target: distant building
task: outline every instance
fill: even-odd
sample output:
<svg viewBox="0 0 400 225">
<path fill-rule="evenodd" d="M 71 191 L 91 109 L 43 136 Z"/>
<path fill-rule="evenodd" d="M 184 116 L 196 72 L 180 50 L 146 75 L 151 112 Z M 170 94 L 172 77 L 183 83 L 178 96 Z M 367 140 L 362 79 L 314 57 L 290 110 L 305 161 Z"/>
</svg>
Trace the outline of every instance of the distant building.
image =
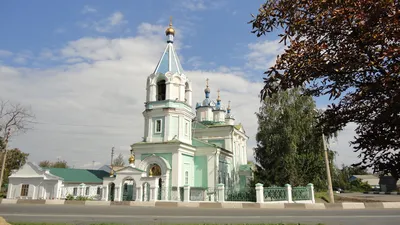
<svg viewBox="0 0 400 225">
<path fill-rule="evenodd" d="M 380 189 L 379 179 L 378 175 L 352 175 L 349 179 L 350 182 L 355 181 L 353 180 L 359 179 L 363 182 L 368 183 L 372 188 L 373 189 Z"/>
<path fill-rule="evenodd" d="M 27 162 L 24 166 L 10 175 L 8 187 L 7 198 L 12 199 L 64 199 L 67 195 L 71 195 L 75 197 L 80 196 L 88 197 L 99 200 L 101 196 L 103 178 L 110 175 L 106 171 L 100 170 L 79 169 L 61 168 L 42 168 L 31 162 Z"/>
</svg>

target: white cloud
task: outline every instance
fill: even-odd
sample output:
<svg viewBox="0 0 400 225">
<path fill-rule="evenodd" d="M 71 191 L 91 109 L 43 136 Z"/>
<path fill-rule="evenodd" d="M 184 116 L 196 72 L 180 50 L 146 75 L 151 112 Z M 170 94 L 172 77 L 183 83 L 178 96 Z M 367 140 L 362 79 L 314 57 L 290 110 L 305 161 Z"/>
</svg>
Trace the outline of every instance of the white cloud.
<svg viewBox="0 0 400 225">
<path fill-rule="evenodd" d="M 254 43 L 247 44 L 250 52 L 246 55 L 246 58 L 248 62 L 246 63 L 246 67 L 256 70 L 267 70 L 267 69 L 275 64 L 277 56 L 282 53 L 283 53 L 284 48 L 284 44 L 278 42 L 281 40 L 264 40 L 266 41 L 261 41 Z"/>
<path fill-rule="evenodd" d="M 180 1 L 180 5 L 185 9 L 193 11 L 203 10 L 207 8 L 204 0 L 182 0 L 184 1 Z"/>
<path fill-rule="evenodd" d="M 13 53 L 9 51 L 5 50 L 1 50 L 0 48 L 0 57 L 8 57 L 13 55 Z"/>
<path fill-rule="evenodd" d="M 61 33 L 65 33 L 67 31 L 63 28 L 58 28 L 54 30 L 54 33 L 61 34 Z"/>
<path fill-rule="evenodd" d="M 19 56 L 13 59 L 15 60 L 12 60 L 16 63 L 20 64 L 24 64 L 28 61 L 27 60 L 25 57 Z"/>
<path fill-rule="evenodd" d="M 87 28 L 96 30 L 97 32 L 106 33 L 112 32 L 126 24 L 127 22 L 128 21 L 124 20 L 124 16 L 121 12 L 117 11 L 112 14 L 108 17 L 99 21 L 83 22 L 79 25 L 83 28 Z"/>
<path fill-rule="evenodd" d="M 45 49 L 40 53 L 44 57 L 57 58 L 62 61 L 62 65 L 37 69 L 20 67 L 0 66 L 0 96 L 5 99 L 22 103 L 31 106 L 38 122 L 32 131 L 12 138 L 10 142 L 10 147 L 17 147 L 30 154 L 29 159 L 36 162 L 47 159 L 54 160 L 60 157 L 76 167 L 81 167 L 85 166 L 91 168 L 92 162 L 104 164 L 110 161 L 110 150 L 114 145 L 116 149 L 115 154 L 123 153 L 126 158 L 129 154 L 129 145 L 142 140 L 143 132 L 143 120 L 142 116 L 146 79 L 154 69 L 165 47 L 165 35 L 158 35 L 160 27 L 149 24 L 141 24 L 138 28 L 138 36 L 120 39 L 94 38 L 82 38 L 68 43 L 62 48 L 54 50 Z M 193 102 L 203 101 L 204 97 L 205 79 L 210 78 L 211 97 L 215 99 L 217 90 L 221 88 L 221 98 L 224 104 L 231 100 L 232 112 L 236 117 L 236 123 L 242 123 L 250 139 L 248 143 L 248 152 L 249 159 L 253 159 L 252 149 L 255 145 L 255 136 L 257 129 L 257 120 L 255 115 L 260 105 L 258 95 L 263 84 L 247 81 L 240 73 L 240 68 L 218 67 L 214 71 L 186 70 L 186 74 L 193 82 Z"/>
<path fill-rule="evenodd" d="M 179 1 L 173 1 L 178 5 L 176 6 L 182 10 L 197 11 L 198 11 L 210 9 L 216 9 L 221 7 L 227 3 L 227 1 L 223 0 L 181 0 Z"/>
<path fill-rule="evenodd" d="M 92 13 L 96 13 L 97 11 L 96 9 L 90 6 L 86 5 L 85 5 L 81 12 L 83 14 Z"/>
</svg>

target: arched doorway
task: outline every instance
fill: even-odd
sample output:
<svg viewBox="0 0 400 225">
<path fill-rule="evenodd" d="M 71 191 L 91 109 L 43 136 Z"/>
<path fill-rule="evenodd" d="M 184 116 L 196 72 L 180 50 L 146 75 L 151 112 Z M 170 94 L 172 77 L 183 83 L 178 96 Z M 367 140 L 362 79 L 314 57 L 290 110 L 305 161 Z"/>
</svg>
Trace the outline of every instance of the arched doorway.
<svg viewBox="0 0 400 225">
<path fill-rule="evenodd" d="M 142 201 L 150 201 L 150 184 L 148 182 L 144 182 L 142 187 L 143 191 Z"/>
<path fill-rule="evenodd" d="M 123 180 L 123 185 L 122 200 L 125 201 L 134 201 L 136 198 L 136 183 L 134 179 L 130 178 Z"/>
<path fill-rule="evenodd" d="M 114 201 L 115 195 L 115 185 L 114 183 L 110 183 L 108 188 L 109 190 L 109 195 L 108 197 L 109 201 Z"/>
<path fill-rule="evenodd" d="M 159 165 L 157 164 L 153 164 L 151 165 L 150 165 L 148 173 L 149 175 L 149 177 L 161 176 L 161 169 Z"/>
</svg>

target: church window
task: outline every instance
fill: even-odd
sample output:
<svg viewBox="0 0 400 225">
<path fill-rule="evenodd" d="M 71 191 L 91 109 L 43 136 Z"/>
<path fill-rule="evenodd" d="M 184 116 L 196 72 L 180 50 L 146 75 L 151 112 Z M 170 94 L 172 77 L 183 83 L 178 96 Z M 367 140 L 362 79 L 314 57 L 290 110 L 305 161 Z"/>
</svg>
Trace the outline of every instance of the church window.
<svg viewBox="0 0 400 225">
<path fill-rule="evenodd" d="M 85 195 L 88 196 L 89 195 L 90 187 L 86 187 Z"/>
<path fill-rule="evenodd" d="M 157 101 L 161 101 L 166 99 L 166 84 L 165 80 L 162 80 L 157 82 Z"/>
<path fill-rule="evenodd" d="M 77 193 L 78 191 L 76 186 L 74 189 L 73 187 L 73 195 L 76 196 L 77 196 Z"/>
<path fill-rule="evenodd" d="M 187 121 L 185 124 L 185 134 L 187 137 L 189 129 L 188 127 L 189 125 Z"/>
<path fill-rule="evenodd" d="M 29 184 L 23 184 L 21 188 L 21 196 L 28 196 L 29 186 Z"/>
<path fill-rule="evenodd" d="M 189 179 L 189 176 L 188 171 L 185 171 L 185 185 L 186 185 L 190 184 L 188 183 Z"/>
<path fill-rule="evenodd" d="M 160 120 L 156 120 L 155 127 L 155 132 L 157 133 L 161 133 L 162 127 L 162 121 Z"/>
</svg>

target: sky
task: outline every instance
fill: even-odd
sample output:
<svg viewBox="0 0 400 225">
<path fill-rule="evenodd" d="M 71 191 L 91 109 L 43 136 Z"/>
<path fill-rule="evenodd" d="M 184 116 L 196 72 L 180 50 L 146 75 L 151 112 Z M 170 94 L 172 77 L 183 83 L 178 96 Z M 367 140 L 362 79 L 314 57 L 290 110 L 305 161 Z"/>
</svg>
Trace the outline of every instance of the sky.
<svg viewBox="0 0 400 225">
<path fill-rule="evenodd" d="M 253 160 L 253 149 L 256 145 L 257 120 L 255 114 L 260 106 L 259 93 L 263 85 L 263 72 L 274 63 L 276 58 L 284 49 L 276 33 L 257 38 L 251 31 L 251 14 L 256 14 L 263 1 L 193 0 L 100 1 L 29 1 L 0 1 L 0 98 L 25 105 L 30 107 L 35 116 L 30 131 L 10 138 L 10 147 L 16 147 L 29 154 L 29 160 L 37 163 L 43 160 L 66 160 L 70 166 L 77 168 L 96 168 L 109 163 L 111 148 L 115 146 L 115 154 L 121 153 L 128 159 L 130 145 L 143 139 L 143 116 L 146 79 L 154 70 L 166 44 L 165 30 L 171 16 L 176 33 L 174 43 L 183 67 L 193 86 L 193 102 L 204 100 L 205 79 L 210 78 L 211 98 L 216 98 L 216 91 L 220 88 L 222 101 L 225 105 L 229 99 L 237 123 L 242 123 L 249 137 L 247 153 L 249 160 Z M 355 134 L 355 124 L 349 124 L 330 145 L 338 154 L 335 164 L 350 164 L 358 161 L 357 155 L 349 145 Z M 327 97 L 315 99 L 318 108 L 326 108 L 329 102 Z"/>
</svg>

